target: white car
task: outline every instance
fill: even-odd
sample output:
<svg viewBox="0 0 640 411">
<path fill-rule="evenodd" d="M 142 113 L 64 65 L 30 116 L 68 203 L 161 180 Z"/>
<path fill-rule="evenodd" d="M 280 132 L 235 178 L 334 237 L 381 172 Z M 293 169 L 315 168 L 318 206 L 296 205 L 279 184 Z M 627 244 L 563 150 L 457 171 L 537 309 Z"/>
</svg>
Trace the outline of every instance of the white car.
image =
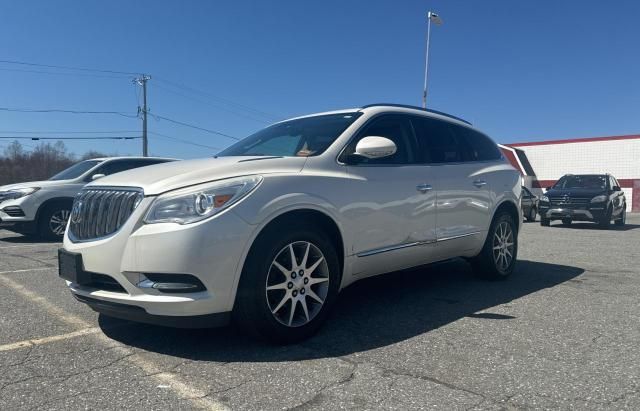
<svg viewBox="0 0 640 411">
<path fill-rule="evenodd" d="M 45 181 L 26 182 L 4 186 L 0 186 L 0 227 L 12 231 L 23 234 L 36 234 L 46 239 L 62 239 L 71 210 L 74 198 L 84 185 L 96 179 L 119 172 L 131 169 L 174 160 L 160 158 L 138 157 L 111 157 L 91 159 L 79 162 Z"/>
<path fill-rule="evenodd" d="M 75 297 L 105 315 L 181 328 L 225 325 L 230 319 L 252 334 L 276 342 L 292 342 L 308 337 L 320 327 L 341 289 L 358 280 L 375 275 L 457 257 L 467 257 L 482 277 L 505 278 L 513 271 L 517 253 L 517 238 L 522 218 L 520 206 L 521 176 L 505 161 L 495 143 L 466 122 L 449 115 L 408 106 L 374 105 L 312 115 L 279 122 L 241 141 L 212 158 L 162 164 L 114 175 L 88 185 L 76 199 L 63 247 L 59 254 L 60 272 Z"/>
</svg>

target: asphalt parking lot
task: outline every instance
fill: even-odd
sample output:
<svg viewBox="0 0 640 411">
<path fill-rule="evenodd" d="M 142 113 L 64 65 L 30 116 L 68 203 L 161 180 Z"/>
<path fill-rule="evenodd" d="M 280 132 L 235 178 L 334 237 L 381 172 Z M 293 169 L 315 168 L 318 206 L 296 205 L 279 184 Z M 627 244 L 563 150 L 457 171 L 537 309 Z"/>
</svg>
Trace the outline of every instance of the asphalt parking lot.
<svg viewBox="0 0 640 411">
<path fill-rule="evenodd" d="M 520 238 L 519 263 L 511 280 L 500 282 L 487 282 L 474 279 L 466 263 L 458 260 L 409 271 L 382 276 L 353 285 L 342 293 L 334 314 L 318 336 L 300 345 L 281 347 L 265 346 L 227 329 L 185 331 L 129 323 L 100 316 L 74 300 L 57 274 L 56 251 L 60 243 L 38 243 L 0 229 L 0 409 L 288 409 L 528 409 L 640 409 L 640 215 L 630 215 L 624 229 L 602 230 L 591 224 L 575 224 L 572 228 L 525 223 Z"/>
</svg>

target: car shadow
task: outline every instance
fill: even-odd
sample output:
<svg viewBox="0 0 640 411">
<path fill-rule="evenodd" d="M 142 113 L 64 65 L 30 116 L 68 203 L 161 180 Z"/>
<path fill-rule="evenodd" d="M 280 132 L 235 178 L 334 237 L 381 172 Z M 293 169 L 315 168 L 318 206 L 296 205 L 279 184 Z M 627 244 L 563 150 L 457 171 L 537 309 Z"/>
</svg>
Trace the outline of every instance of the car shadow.
<svg viewBox="0 0 640 411">
<path fill-rule="evenodd" d="M 601 228 L 598 224 L 594 223 L 584 222 L 573 222 L 569 225 L 564 225 L 560 223 L 552 224 L 548 227 L 555 228 L 560 228 L 582 230 L 596 230 L 627 231 L 636 229 L 640 228 L 640 225 L 636 224 L 628 224 L 628 223 L 623 226 L 618 226 L 612 223 L 609 227 L 605 228 Z"/>
<path fill-rule="evenodd" d="M 316 336 L 300 344 L 285 346 L 273 346 L 255 341 L 238 333 L 232 328 L 196 330 L 175 329 L 132 323 L 100 315 L 99 325 L 107 336 L 122 343 L 149 351 L 200 361 L 235 362 L 261 362 L 286 361 L 341 356 L 391 345 L 431 331 L 465 317 L 471 317 L 478 321 L 515 320 L 511 315 L 480 312 L 547 288 L 553 287 L 580 275 L 584 270 L 577 267 L 530 261 L 519 261 L 511 278 L 505 281 L 485 281 L 476 279 L 472 274 L 470 267 L 464 260 L 457 259 L 435 265 L 383 275 L 355 283 L 342 292 L 327 322 Z"/>
<path fill-rule="evenodd" d="M 16 244 L 37 244 L 41 243 L 43 244 L 60 243 L 62 240 L 49 240 L 40 238 L 35 235 L 28 235 L 20 234 L 5 230 L 0 229 L 0 234 L 8 234 L 5 236 L 0 237 L 0 242 Z"/>
</svg>

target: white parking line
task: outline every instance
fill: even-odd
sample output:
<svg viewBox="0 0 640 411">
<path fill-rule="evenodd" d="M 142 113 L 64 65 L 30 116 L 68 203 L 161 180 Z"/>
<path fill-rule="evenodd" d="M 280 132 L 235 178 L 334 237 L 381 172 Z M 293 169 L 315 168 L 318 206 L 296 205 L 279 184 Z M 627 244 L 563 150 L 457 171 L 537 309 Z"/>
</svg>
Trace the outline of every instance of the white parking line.
<svg viewBox="0 0 640 411">
<path fill-rule="evenodd" d="M 30 247 L 37 247 L 51 245 L 55 245 L 59 247 L 63 244 L 61 243 L 40 243 L 38 244 L 28 244 L 16 245 L 6 246 L 0 247 L 0 250 L 5 249 L 21 248 Z"/>
<path fill-rule="evenodd" d="M 42 267 L 38 268 L 22 269 L 17 270 L 7 271 L 0 271 L 0 275 L 1 275 L 26 272 L 35 271 L 39 271 L 52 270 L 55 268 L 53 267 Z"/>
<path fill-rule="evenodd" d="M 0 345 L 0 352 L 6 351 L 10 351 L 19 349 L 24 348 L 37 346 L 55 342 L 65 340 L 96 333 L 102 330 L 98 327 L 94 327 L 92 328 L 87 328 L 77 331 L 64 334 L 41 338 L 26 340 L 10 344 Z"/>
<path fill-rule="evenodd" d="M 155 379 L 161 384 L 169 386 L 172 391 L 180 397 L 189 401 L 193 406 L 198 408 L 217 411 L 220 410 L 229 410 L 228 406 L 211 398 L 207 397 L 207 392 L 190 386 L 182 381 L 174 374 L 164 371 L 152 362 L 134 354 L 132 356 L 132 350 L 122 346 L 118 346 L 113 349 L 127 356 L 125 360 L 138 367 L 144 371 L 146 375 Z M 91 323 L 76 316 L 65 312 L 51 303 L 43 297 L 34 292 L 27 289 L 23 286 L 0 273 L 0 282 L 18 293 L 33 302 L 40 305 L 44 310 L 68 324 L 80 328 L 76 333 L 85 332 L 85 335 L 94 335 L 102 342 L 108 345 L 113 345 L 114 341 L 101 333 L 92 334 L 88 330 L 94 328 Z M 47 342 L 53 342 L 53 340 Z"/>
</svg>

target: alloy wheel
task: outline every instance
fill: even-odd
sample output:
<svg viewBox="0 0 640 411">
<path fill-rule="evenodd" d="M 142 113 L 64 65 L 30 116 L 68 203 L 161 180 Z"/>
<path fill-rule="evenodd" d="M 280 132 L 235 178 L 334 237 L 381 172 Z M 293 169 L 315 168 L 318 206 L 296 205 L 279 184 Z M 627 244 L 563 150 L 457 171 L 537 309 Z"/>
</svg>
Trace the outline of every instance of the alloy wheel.
<svg viewBox="0 0 640 411">
<path fill-rule="evenodd" d="M 63 209 L 65 210 L 59 210 L 54 213 L 51 217 L 49 221 L 49 228 L 51 232 L 57 236 L 61 236 L 64 235 L 66 229 L 67 223 L 71 213 L 70 210 Z"/>
<path fill-rule="evenodd" d="M 513 231 L 510 224 L 503 220 L 495 229 L 493 241 L 493 252 L 494 262 L 499 271 L 504 272 L 508 269 L 513 259 L 515 245 Z"/>
<path fill-rule="evenodd" d="M 329 291 L 329 269 L 322 251 L 312 243 L 305 241 L 297 241 L 287 245 L 277 254 L 270 266 L 266 282 L 266 297 L 269 309 L 276 320 L 287 327 L 300 327 L 312 321 L 322 309 Z"/>
</svg>

